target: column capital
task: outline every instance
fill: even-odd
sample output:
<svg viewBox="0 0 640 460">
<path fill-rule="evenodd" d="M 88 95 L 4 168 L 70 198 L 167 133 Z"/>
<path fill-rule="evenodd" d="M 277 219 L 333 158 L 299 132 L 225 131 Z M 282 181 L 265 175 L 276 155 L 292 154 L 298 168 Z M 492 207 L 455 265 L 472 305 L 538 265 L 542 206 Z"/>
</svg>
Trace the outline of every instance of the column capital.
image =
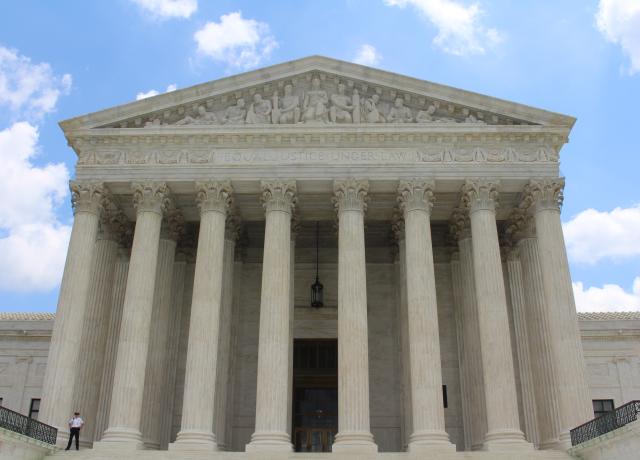
<svg viewBox="0 0 640 460">
<path fill-rule="evenodd" d="M 99 215 L 102 210 L 105 197 L 109 192 L 103 182 L 83 181 L 77 181 L 70 181 L 69 185 L 72 196 L 72 205 L 75 215 L 79 212 L 86 212 Z"/>
<path fill-rule="evenodd" d="M 217 212 L 226 214 L 232 204 L 233 200 L 232 196 L 233 188 L 229 180 L 223 180 L 221 181 L 199 181 L 195 183 L 196 193 L 196 202 L 202 215 L 207 212 Z"/>
<path fill-rule="evenodd" d="M 239 215 L 235 209 L 227 214 L 225 225 L 225 239 L 230 241 L 237 242 L 240 236 L 242 226 L 241 219 Z"/>
<path fill-rule="evenodd" d="M 398 195 L 397 200 L 400 208 L 404 215 L 409 212 L 415 210 L 419 210 L 426 211 L 430 216 L 435 200 L 434 194 L 435 182 L 432 180 L 425 180 L 417 179 L 405 180 L 400 181 L 398 188 Z"/>
<path fill-rule="evenodd" d="M 284 212 L 292 214 L 297 202 L 297 185 L 295 180 L 288 181 L 276 180 L 265 180 L 261 182 L 262 193 L 261 198 L 263 206 L 266 212 L 277 211 Z"/>
<path fill-rule="evenodd" d="M 535 225 L 532 217 L 526 209 L 522 207 L 517 207 L 511 212 L 507 220 L 506 227 L 504 231 L 503 239 L 510 245 L 512 246 L 519 242 L 522 239 L 535 237 Z"/>
<path fill-rule="evenodd" d="M 128 240 L 132 236 L 133 230 L 132 226 L 127 217 L 121 209 L 113 204 L 113 201 L 109 201 L 108 205 L 105 205 L 100 216 L 98 239 L 114 241 L 125 247 Z"/>
<path fill-rule="evenodd" d="M 297 237 L 300 231 L 301 225 L 300 217 L 298 213 L 294 210 L 292 214 L 291 223 L 291 234 L 290 239 L 294 241 Z"/>
<path fill-rule="evenodd" d="M 396 210 L 392 217 L 391 229 L 394 237 L 397 242 L 403 241 L 405 238 L 405 223 L 404 218 L 402 214 Z"/>
<path fill-rule="evenodd" d="M 454 242 L 471 237 L 470 220 L 468 210 L 460 207 L 455 207 L 452 212 L 449 223 L 449 232 Z"/>
<path fill-rule="evenodd" d="M 364 179 L 359 179 L 351 178 L 344 180 L 336 180 L 333 185 L 334 193 L 333 201 L 335 208 L 338 213 L 345 211 L 353 211 L 366 212 L 367 207 L 369 184 L 368 180 Z"/>
<path fill-rule="evenodd" d="M 146 181 L 142 182 L 136 182 L 131 185 L 133 192 L 133 204 L 138 212 L 154 212 L 160 214 L 164 213 L 171 202 L 170 194 L 170 190 L 165 182 L 151 181 Z"/>
<path fill-rule="evenodd" d="M 565 178 L 544 178 L 540 179 L 531 179 L 524 189 L 523 206 L 527 208 L 532 207 L 535 212 L 542 210 L 552 210 L 560 212 L 564 197 L 563 194 L 565 183 Z"/>
<path fill-rule="evenodd" d="M 467 179 L 461 190 L 462 195 L 461 206 L 468 208 L 471 213 L 481 210 L 486 210 L 494 212 L 498 204 L 498 193 L 499 181 L 482 179 Z"/>
<path fill-rule="evenodd" d="M 182 211 L 177 208 L 173 207 L 165 212 L 163 224 L 161 230 L 161 239 L 169 239 L 177 242 L 185 232 L 185 220 Z"/>
</svg>

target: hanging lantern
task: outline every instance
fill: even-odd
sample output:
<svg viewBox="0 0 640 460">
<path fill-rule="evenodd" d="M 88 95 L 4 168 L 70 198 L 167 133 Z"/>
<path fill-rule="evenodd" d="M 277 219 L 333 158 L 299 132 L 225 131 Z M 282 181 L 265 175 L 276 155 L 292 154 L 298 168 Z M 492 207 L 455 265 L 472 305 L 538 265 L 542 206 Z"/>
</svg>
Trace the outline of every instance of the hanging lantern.
<svg viewBox="0 0 640 460">
<path fill-rule="evenodd" d="M 319 222 L 316 222 L 316 277 L 315 282 L 311 286 L 311 307 L 315 308 L 319 308 L 323 307 L 323 286 L 319 280 Z"/>
</svg>

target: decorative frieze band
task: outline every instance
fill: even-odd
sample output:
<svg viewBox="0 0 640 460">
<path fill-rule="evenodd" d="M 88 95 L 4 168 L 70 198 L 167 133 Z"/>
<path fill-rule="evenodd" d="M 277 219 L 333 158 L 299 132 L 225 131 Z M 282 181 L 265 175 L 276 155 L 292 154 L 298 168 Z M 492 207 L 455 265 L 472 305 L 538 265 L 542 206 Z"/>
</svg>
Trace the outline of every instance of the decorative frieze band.
<svg viewBox="0 0 640 460">
<path fill-rule="evenodd" d="M 366 212 L 367 207 L 369 184 L 368 180 L 351 178 L 344 180 L 334 181 L 334 192 L 333 203 L 338 214 L 347 211 L 355 211 Z"/>
<path fill-rule="evenodd" d="M 321 149 L 292 149 L 291 145 L 306 144 L 295 140 L 287 143 L 282 139 L 280 143 L 286 143 L 288 147 L 276 149 L 263 149 L 259 147 L 269 142 L 259 136 L 255 136 L 255 145 L 256 150 L 187 148 L 116 148 L 111 147 L 79 149 L 78 166 L 139 165 L 241 164 L 275 164 L 279 163 L 312 164 L 340 163 L 347 164 L 370 163 L 421 163 L 438 164 L 463 163 L 558 163 L 557 149 L 547 146 L 486 146 L 458 145 L 444 146 L 434 143 L 428 147 L 400 149 L 393 147 L 388 149 L 372 148 L 347 148 L 331 150 Z M 333 135 L 324 142 L 341 143 L 340 139 Z M 402 136 L 397 136 L 395 143 L 411 142 L 420 139 L 402 141 Z M 357 139 L 351 139 L 352 143 L 357 143 Z M 315 139 L 316 135 L 308 137 Z M 237 141 L 239 147 L 243 144 Z"/>
<path fill-rule="evenodd" d="M 232 194 L 233 188 L 230 181 L 224 180 L 222 181 L 200 181 L 195 183 L 196 195 L 196 202 L 202 213 L 209 212 L 214 212 L 227 213 L 233 202 Z"/>
<path fill-rule="evenodd" d="M 290 181 L 270 180 L 270 181 L 261 181 L 262 193 L 261 199 L 266 212 L 277 211 L 292 213 L 297 202 L 297 185 L 295 181 Z"/>
<path fill-rule="evenodd" d="M 153 212 L 163 214 L 172 204 L 170 196 L 171 191 L 165 182 L 146 181 L 144 182 L 132 183 L 133 197 L 133 204 L 138 212 Z"/>
</svg>

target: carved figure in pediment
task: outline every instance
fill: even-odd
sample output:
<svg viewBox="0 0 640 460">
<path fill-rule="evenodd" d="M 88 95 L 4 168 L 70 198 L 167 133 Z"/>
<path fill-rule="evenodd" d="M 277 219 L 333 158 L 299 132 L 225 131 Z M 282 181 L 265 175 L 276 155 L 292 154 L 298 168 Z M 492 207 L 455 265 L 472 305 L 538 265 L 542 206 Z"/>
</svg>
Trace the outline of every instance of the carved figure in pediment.
<svg viewBox="0 0 640 460">
<path fill-rule="evenodd" d="M 234 106 L 230 106 L 226 109 L 222 120 L 224 124 L 244 124 L 246 116 L 245 102 L 243 98 L 239 98 Z"/>
<path fill-rule="evenodd" d="M 273 101 L 272 120 L 274 124 L 281 123 L 279 124 L 296 123 L 300 120 L 299 96 L 293 94 L 293 86 L 289 84 L 284 85 L 284 95 L 281 100 L 278 100 L 278 95 L 276 91 L 273 96 Z"/>
<path fill-rule="evenodd" d="M 364 101 L 364 110 L 366 122 L 371 123 L 385 123 L 386 120 L 383 114 L 378 110 L 377 105 L 379 101 L 379 97 L 378 94 L 374 94 L 369 98 Z"/>
<path fill-rule="evenodd" d="M 202 124 L 200 125 L 211 124 L 216 124 L 217 120 L 216 116 L 212 112 L 208 112 L 203 105 L 199 105 L 196 109 L 196 114 L 193 116 L 187 115 L 183 118 L 177 121 L 174 125 Z"/>
<path fill-rule="evenodd" d="M 393 106 L 387 116 L 387 121 L 391 123 L 409 123 L 413 122 L 413 117 L 410 108 L 404 106 L 404 100 L 401 98 L 396 98 Z"/>
<path fill-rule="evenodd" d="M 416 122 L 421 123 L 429 123 L 437 121 L 434 115 L 436 108 L 435 104 L 431 104 L 426 110 L 420 110 L 416 117 Z"/>
<path fill-rule="evenodd" d="M 327 92 L 321 89 L 320 85 L 320 81 L 318 77 L 313 77 L 311 84 L 311 89 L 305 95 L 303 105 L 303 122 L 327 122 L 327 109 L 328 99 Z"/>
<path fill-rule="evenodd" d="M 486 124 L 484 121 L 480 120 L 472 114 L 470 114 L 465 118 L 464 122 L 466 123 L 485 124 Z"/>
<path fill-rule="evenodd" d="M 155 118 L 152 120 L 146 121 L 144 126 L 145 128 L 152 127 L 158 127 L 162 125 L 162 122 L 160 118 Z"/>
<path fill-rule="evenodd" d="M 261 94 L 258 93 L 253 96 L 253 103 L 249 107 L 246 118 L 246 123 L 250 124 L 261 123 L 271 123 L 271 117 L 272 107 L 271 102 L 267 99 L 263 99 Z"/>
<path fill-rule="evenodd" d="M 330 96 L 330 98 L 332 105 L 330 109 L 330 120 L 335 123 L 352 123 L 352 118 L 351 114 L 355 107 L 351 104 L 351 100 L 345 93 L 345 85 L 339 82 L 337 89 L 337 93 Z"/>
</svg>

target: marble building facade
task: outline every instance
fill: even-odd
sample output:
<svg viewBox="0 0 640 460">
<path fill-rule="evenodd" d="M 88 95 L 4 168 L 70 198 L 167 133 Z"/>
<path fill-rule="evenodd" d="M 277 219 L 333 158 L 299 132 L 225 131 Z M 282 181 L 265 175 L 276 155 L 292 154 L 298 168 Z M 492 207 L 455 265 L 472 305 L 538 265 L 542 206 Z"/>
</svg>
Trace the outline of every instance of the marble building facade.
<svg viewBox="0 0 640 460">
<path fill-rule="evenodd" d="M 408 451 L 417 455 L 468 450 L 511 452 L 565 451 L 571 429 L 594 416 L 560 220 L 564 180 L 559 174 L 560 153 L 574 122 L 574 118 L 332 59 L 310 57 L 227 78 L 61 122 L 61 128 L 78 157 L 75 179 L 71 183 L 75 216 L 43 385 L 40 419 L 59 428 L 63 442 L 69 408 L 79 408 L 87 417 L 95 451 L 165 449 L 171 452 L 234 450 L 285 454 L 319 436 L 321 446 L 338 454 Z M 315 431 L 300 425 L 294 406 L 312 404 L 295 384 L 305 380 L 307 390 L 322 387 L 323 408 L 301 419 L 327 421 Z M 331 372 L 294 360 L 312 345 L 326 354 Z M 314 311 L 308 306 L 316 265 L 325 288 L 325 307 Z"/>
</svg>

